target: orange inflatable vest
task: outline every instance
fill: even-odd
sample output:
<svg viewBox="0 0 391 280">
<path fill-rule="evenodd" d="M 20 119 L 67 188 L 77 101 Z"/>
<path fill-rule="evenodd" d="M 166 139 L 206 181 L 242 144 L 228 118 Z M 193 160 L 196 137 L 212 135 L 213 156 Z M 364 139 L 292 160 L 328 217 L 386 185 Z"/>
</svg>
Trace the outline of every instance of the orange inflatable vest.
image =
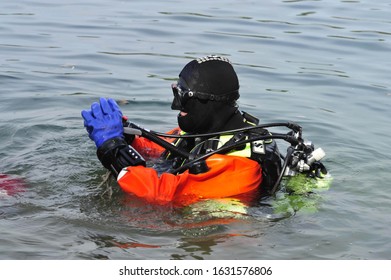
<svg viewBox="0 0 391 280">
<path fill-rule="evenodd" d="M 206 159 L 206 163 L 209 169 L 207 172 L 199 174 L 190 174 L 188 170 L 180 174 L 176 175 L 168 173 L 164 173 L 159 176 L 155 169 L 142 166 L 127 167 L 121 171 L 117 179 L 118 183 L 124 192 L 131 193 L 152 203 L 163 204 L 171 202 L 182 205 L 188 205 L 200 199 L 230 197 L 239 195 L 256 190 L 260 185 L 262 181 L 262 170 L 259 163 L 248 158 L 239 156 L 216 154 Z M 153 142 L 141 137 L 137 137 L 131 144 L 136 149 L 144 156 L 152 157 L 161 155 L 165 150 Z M 172 131 L 179 132 L 176 129 Z"/>
</svg>

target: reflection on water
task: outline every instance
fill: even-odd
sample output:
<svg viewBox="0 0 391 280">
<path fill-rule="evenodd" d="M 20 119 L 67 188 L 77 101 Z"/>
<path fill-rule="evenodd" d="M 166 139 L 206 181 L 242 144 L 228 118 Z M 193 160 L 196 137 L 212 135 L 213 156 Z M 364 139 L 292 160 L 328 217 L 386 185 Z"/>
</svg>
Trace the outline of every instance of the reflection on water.
<svg viewBox="0 0 391 280">
<path fill-rule="evenodd" d="M 387 1 L 275 1 L 262 5 L 248 1 L 190 1 L 185 7 L 179 2 L 151 1 L 146 9 L 145 1 L 110 1 L 104 0 L 69 2 L 40 0 L 36 1 L 1 1 L 0 6 L 0 96 L 0 174 L 7 174 L 18 181 L 23 191 L 9 195 L 10 183 L 1 176 L 0 203 L 0 247 L 3 259 L 296 259 L 390 259 L 388 211 L 390 198 L 387 188 L 389 179 L 390 89 L 389 79 L 390 27 L 389 13 L 390 5 Z M 156 131 L 168 131 L 176 125 L 176 112 L 170 110 L 172 94 L 170 84 L 176 80 L 179 70 L 191 59 L 212 53 L 229 56 L 240 78 L 240 108 L 261 118 L 261 122 L 296 121 L 304 127 L 304 136 L 326 151 L 325 164 L 335 180 L 329 190 L 294 195 L 279 191 L 276 197 L 267 198 L 250 207 L 244 207 L 235 201 L 207 201 L 189 208 L 180 209 L 169 206 L 154 206 L 122 193 L 111 179 L 102 185 L 106 172 L 97 160 L 94 146 L 85 133 L 80 113 L 101 96 L 111 97 L 120 101 L 123 112 L 133 121 Z"/>
</svg>

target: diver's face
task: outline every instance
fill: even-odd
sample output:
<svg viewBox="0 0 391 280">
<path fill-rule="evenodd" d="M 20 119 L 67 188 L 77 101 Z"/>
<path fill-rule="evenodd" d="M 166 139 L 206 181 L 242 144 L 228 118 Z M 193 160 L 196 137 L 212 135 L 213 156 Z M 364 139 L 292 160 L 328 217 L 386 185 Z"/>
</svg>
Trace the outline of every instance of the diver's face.
<svg viewBox="0 0 391 280">
<path fill-rule="evenodd" d="M 179 113 L 177 117 L 178 124 L 181 129 L 186 132 L 191 133 L 203 133 L 207 131 L 212 124 L 210 123 L 212 119 L 214 113 L 211 106 L 213 102 L 209 101 L 202 101 L 198 99 L 194 98 L 188 101 L 184 107 Z"/>
<path fill-rule="evenodd" d="M 179 127 L 184 131 L 190 133 L 204 133 L 209 132 L 215 129 L 221 128 L 224 124 L 225 119 L 218 117 L 228 109 L 231 111 L 232 107 L 220 102 L 215 101 L 210 98 L 214 94 L 202 93 L 194 91 L 190 88 L 184 79 L 180 78 L 177 84 L 172 84 L 171 86 L 174 97 L 170 108 L 174 110 L 179 110 L 177 117 Z"/>
<path fill-rule="evenodd" d="M 194 97 L 194 94 L 188 86 L 184 80 L 180 79 L 177 84 L 172 84 L 171 86 L 174 98 L 171 105 L 171 109 L 180 111 L 177 116 L 178 124 L 183 131 L 191 133 L 196 133 L 201 128 L 205 126 L 206 119 L 209 114 L 206 105 L 207 101 L 202 100 L 202 101 Z"/>
</svg>

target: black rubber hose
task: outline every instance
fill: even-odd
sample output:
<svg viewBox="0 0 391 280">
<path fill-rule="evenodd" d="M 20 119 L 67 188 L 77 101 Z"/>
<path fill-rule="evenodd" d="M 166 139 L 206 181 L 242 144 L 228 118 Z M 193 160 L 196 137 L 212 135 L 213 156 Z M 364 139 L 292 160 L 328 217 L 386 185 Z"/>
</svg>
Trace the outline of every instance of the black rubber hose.
<svg viewBox="0 0 391 280">
<path fill-rule="evenodd" d="M 172 171 L 171 173 L 176 174 L 189 168 L 195 163 L 203 160 L 213 155 L 218 153 L 223 154 L 230 151 L 238 146 L 251 142 L 259 140 L 280 139 L 284 140 L 288 142 L 292 145 L 288 150 L 285 159 L 280 175 L 277 181 L 272 190 L 272 195 L 276 190 L 280 183 L 284 173 L 287 165 L 293 152 L 293 145 L 297 145 L 300 141 L 295 137 L 288 134 L 270 134 L 243 140 L 234 143 L 230 145 L 224 146 L 219 149 L 203 155 L 197 158 L 192 160 L 178 168 Z M 176 147 L 176 146 L 158 137 L 154 132 L 146 130 L 132 123 L 128 123 L 130 127 L 137 130 L 132 130 L 132 134 L 137 134 L 142 136 L 152 141 L 173 153 L 175 153 L 185 158 L 190 159 L 194 156 L 193 155 Z"/>
<path fill-rule="evenodd" d="M 301 132 L 302 129 L 300 125 L 290 122 L 279 122 L 277 123 L 271 123 L 254 126 L 252 126 L 225 131 L 215 132 L 203 134 L 193 134 L 175 135 L 163 133 L 151 130 L 150 132 L 158 136 L 170 138 L 186 138 L 207 137 L 211 137 L 219 135 L 230 134 L 238 132 L 248 131 L 262 128 L 277 127 L 286 127 L 296 132 Z"/>
<path fill-rule="evenodd" d="M 274 134 L 270 135 L 265 135 L 248 139 L 242 140 L 234 143 L 230 145 L 224 146 L 219 149 L 216 150 L 203 155 L 192 160 L 178 168 L 172 171 L 173 174 L 176 174 L 185 170 L 189 168 L 195 163 L 199 161 L 201 161 L 215 154 L 220 153 L 218 154 L 223 154 L 230 151 L 236 147 L 251 142 L 259 140 L 280 139 L 284 140 L 288 142 L 292 145 L 296 145 L 298 144 L 298 140 L 294 137 L 290 135 L 286 134 Z"/>
<path fill-rule="evenodd" d="M 186 158 L 190 158 L 191 154 L 185 151 L 180 149 L 168 142 L 160 138 L 152 132 L 150 132 L 133 124 L 130 124 L 132 129 L 132 134 L 136 135 L 140 135 L 144 137 L 161 146 L 167 150 L 178 155 Z M 124 133 L 126 133 L 126 129 L 127 127 L 124 128 Z M 138 130 L 139 131 L 135 131 L 134 129 Z"/>
<path fill-rule="evenodd" d="M 277 190 L 279 185 L 280 185 L 282 178 L 283 177 L 287 166 L 291 158 L 293 151 L 294 153 L 294 148 L 295 147 L 291 146 L 289 147 L 288 147 L 284 162 L 279 177 L 273 187 L 270 193 L 272 195 L 274 195 Z"/>
</svg>

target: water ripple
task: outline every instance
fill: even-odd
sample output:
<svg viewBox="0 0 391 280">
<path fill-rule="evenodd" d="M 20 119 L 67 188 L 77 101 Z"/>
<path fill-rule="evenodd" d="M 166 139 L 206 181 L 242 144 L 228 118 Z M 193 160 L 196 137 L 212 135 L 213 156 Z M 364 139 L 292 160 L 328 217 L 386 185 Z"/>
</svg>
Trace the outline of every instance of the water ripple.
<svg viewBox="0 0 391 280">
<path fill-rule="evenodd" d="M 390 229 L 387 215 L 389 207 L 388 182 L 391 87 L 389 80 L 390 25 L 388 1 L 321 1 L 293 0 L 268 2 L 261 5 L 253 1 L 232 0 L 221 3 L 202 0 L 182 6 L 180 1 L 121 1 L 96 0 L 74 1 L 2 1 L 0 5 L 1 36 L 0 51 L 0 139 L 1 173 L 8 173 L 24 179 L 30 188 L 16 197 L 1 198 L 0 217 L 4 225 L 0 248 L 4 258 L 26 259 L 220 259 L 229 256 L 246 259 L 349 259 L 354 258 L 389 259 Z M 177 209 L 153 206 L 121 192 L 113 180 L 108 186 L 101 185 L 105 171 L 96 157 L 95 148 L 84 129 L 80 111 L 87 108 L 101 96 L 116 98 L 125 114 L 134 121 L 154 130 L 167 131 L 176 125 L 177 112 L 169 110 L 172 97 L 170 83 L 176 80 L 183 65 L 191 59 L 212 53 L 223 55 L 231 59 L 240 79 L 240 108 L 261 118 L 262 122 L 293 120 L 304 126 L 304 137 L 326 150 L 325 164 L 334 178 L 333 186 L 318 197 L 318 213 L 309 214 L 299 211 L 274 212 L 272 198 L 251 208 L 251 214 L 244 219 L 219 224 L 202 213 L 198 225 L 190 224 L 195 220 Z"/>
</svg>

